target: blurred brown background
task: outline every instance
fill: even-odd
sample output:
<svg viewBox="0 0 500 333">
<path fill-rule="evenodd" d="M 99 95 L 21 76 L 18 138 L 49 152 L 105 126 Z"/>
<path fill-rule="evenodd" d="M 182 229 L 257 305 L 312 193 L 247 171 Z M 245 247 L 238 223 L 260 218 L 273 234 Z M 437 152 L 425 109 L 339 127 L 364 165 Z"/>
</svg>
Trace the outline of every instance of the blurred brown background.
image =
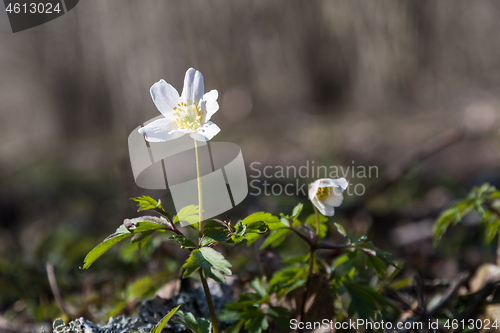
<svg viewBox="0 0 500 333">
<path fill-rule="evenodd" d="M 306 160 L 316 160 L 319 164 L 378 165 L 383 175 L 395 162 L 430 139 L 454 128 L 464 132 L 465 139 L 424 162 L 414 185 L 422 179 L 447 179 L 409 194 L 409 204 L 386 203 L 387 211 L 404 210 L 393 224 L 413 223 L 452 199 L 452 187 L 460 193 L 479 181 L 497 181 L 498 164 L 497 132 L 500 118 L 500 3 L 496 1 L 264 1 L 166 1 L 84 0 L 72 11 L 53 22 L 12 35 L 5 12 L 0 13 L 0 251 L 0 271 L 6 287 L 0 291 L 1 310 L 10 309 L 20 295 L 40 300 L 46 285 L 28 290 L 18 286 L 21 268 L 10 267 L 14 257 L 45 279 L 44 261 L 64 261 L 65 250 L 54 251 L 50 240 L 57 226 L 64 225 L 72 232 L 102 237 L 124 218 L 136 213 L 127 198 L 145 192 L 134 185 L 127 149 L 127 135 L 142 122 L 159 115 L 149 95 L 150 85 L 162 78 L 181 91 L 185 70 L 192 66 L 204 73 L 206 90 L 218 89 L 220 107 L 213 120 L 222 130 L 215 140 L 233 142 L 241 146 L 246 163 L 258 161 L 265 165 L 303 165 Z M 70 271 L 79 265 L 80 255 L 65 264 Z M 468 261 L 476 264 L 485 259 L 480 253 Z M 460 270 L 452 263 L 445 277 Z M 83 254 L 91 248 L 91 242 L 81 246 Z M 267 205 L 256 202 L 255 209 Z"/>
</svg>

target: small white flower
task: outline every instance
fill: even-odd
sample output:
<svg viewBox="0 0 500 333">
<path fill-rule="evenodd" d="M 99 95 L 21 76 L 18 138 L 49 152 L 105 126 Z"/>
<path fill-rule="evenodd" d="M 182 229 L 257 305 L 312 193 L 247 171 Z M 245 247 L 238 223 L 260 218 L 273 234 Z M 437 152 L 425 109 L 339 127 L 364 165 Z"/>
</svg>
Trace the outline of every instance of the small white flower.
<svg viewBox="0 0 500 333">
<path fill-rule="evenodd" d="M 189 133 L 192 138 L 199 141 L 207 141 L 212 139 L 215 135 L 219 133 L 220 129 L 217 125 L 210 121 L 211 116 L 218 111 L 219 107 L 217 102 L 218 94 L 217 90 L 212 90 L 205 95 L 203 75 L 197 70 L 190 68 L 186 72 L 182 94 L 180 95 L 174 87 L 162 79 L 151 87 L 150 91 L 153 101 L 158 109 L 165 118 L 154 121 L 139 129 L 139 133 L 145 135 L 146 140 L 150 142 L 163 142 L 178 138 L 185 134 Z"/>
<path fill-rule="evenodd" d="M 335 212 L 334 207 L 337 207 L 341 205 L 343 201 L 343 197 L 342 192 L 348 187 L 348 183 L 345 178 L 334 179 L 325 178 L 316 180 L 312 183 L 309 189 L 309 198 L 317 209 L 325 216 L 333 216 Z"/>
</svg>

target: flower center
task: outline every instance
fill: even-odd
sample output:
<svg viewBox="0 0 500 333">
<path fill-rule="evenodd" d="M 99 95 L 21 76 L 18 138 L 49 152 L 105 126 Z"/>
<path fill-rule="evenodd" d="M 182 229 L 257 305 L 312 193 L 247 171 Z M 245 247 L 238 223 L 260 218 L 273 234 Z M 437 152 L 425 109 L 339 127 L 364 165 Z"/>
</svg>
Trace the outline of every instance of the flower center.
<svg viewBox="0 0 500 333">
<path fill-rule="evenodd" d="M 201 127 L 202 113 L 201 107 L 197 103 L 189 104 L 190 100 L 187 100 L 187 104 L 183 102 L 179 103 L 176 107 L 172 108 L 176 111 L 173 115 L 176 116 L 176 119 L 171 120 L 176 122 L 179 129 L 186 129 L 194 131 Z"/>
<path fill-rule="evenodd" d="M 319 188 L 318 188 L 316 196 L 317 196 L 319 200 L 324 200 L 330 193 L 330 188 L 328 187 L 321 187 Z"/>
</svg>

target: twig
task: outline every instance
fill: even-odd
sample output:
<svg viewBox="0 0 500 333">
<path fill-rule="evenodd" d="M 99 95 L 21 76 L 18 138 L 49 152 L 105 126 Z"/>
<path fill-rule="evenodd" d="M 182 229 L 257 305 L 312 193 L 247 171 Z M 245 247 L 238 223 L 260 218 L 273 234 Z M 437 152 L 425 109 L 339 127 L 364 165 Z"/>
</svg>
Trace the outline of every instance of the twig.
<svg viewBox="0 0 500 333">
<path fill-rule="evenodd" d="M 453 297 L 456 293 L 460 287 L 468 281 L 470 277 L 468 273 L 464 273 L 460 275 L 456 281 L 452 283 L 443 296 L 438 304 L 436 304 L 433 308 L 428 311 L 428 316 L 431 317 L 436 314 L 438 310 L 439 310 L 447 304 Z"/>
<path fill-rule="evenodd" d="M 57 282 L 54 270 L 54 266 L 52 263 L 48 262 L 46 264 L 46 269 L 50 287 L 56 302 L 58 306 L 62 312 L 65 316 L 69 316 L 69 312 L 68 311 L 65 303 L 61 295 Z"/>
<path fill-rule="evenodd" d="M 313 246 L 313 241 L 310 239 L 306 237 L 306 236 L 296 229 L 294 227 L 290 226 L 289 229 L 295 233 L 302 239 L 310 246 Z"/>
</svg>

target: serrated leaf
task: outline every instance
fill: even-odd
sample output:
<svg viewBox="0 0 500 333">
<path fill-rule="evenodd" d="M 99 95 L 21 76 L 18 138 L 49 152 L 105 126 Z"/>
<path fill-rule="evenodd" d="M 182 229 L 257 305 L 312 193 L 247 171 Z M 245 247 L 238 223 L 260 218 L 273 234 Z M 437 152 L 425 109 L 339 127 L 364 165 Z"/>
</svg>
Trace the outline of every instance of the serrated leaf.
<svg viewBox="0 0 500 333">
<path fill-rule="evenodd" d="M 177 311 L 180 307 L 182 305 L 180 305 L 173 309 L 166 315 L 151 329 L 150 333 L 161 333 L 164 327 L 167 323 Z"/>
<path fill-rule="evenodd" d="M 201 246 L 205 246 L 213 243 L 217 243 L 227 240 L 231 234 L 231 231 L 224 225 L 218 222 L 214 221 L 207 221 L 203 229 L 203 236 L 201 240 Z"/>
<path fill-rule="evenodd" d="M 186 249 L 194 249 L 198 247 L 190 240 L 186 237 L 181 235 L 174 235 L 168 238 L 171 240 L 181 245 L 181 248 Z"/>
<path fill-rule="evenodd" d="M 246 225 L 246 232 L 249 233 L 257 233 L 261 234 L 266 232 L 268 231 L 268 227 L 267 226 L 263 221 L 259 221 L 248 225 L 247 227 Z"/>
<path fill-rule="evenodd" d="M 305 265 L 300 267 L 289 266 L 282 269 L 276 272 L 272 278 L 269 283 L 268 292 L 270 294 L 275 292 L 279 299 L 293 290 L 305 284 L 307 277 L 307 268 Z"/>
<path fill-rule="evenodd" d="M 181 209 L 175 217 L 173 223 L 181 222 L 192 225 L 199 222 L 199 207 L 195 205 L 190 205 Z"/>
<path fill-rule="evenodd" d="M 250 287 L 261 297 L 269 296 L 268 295 L 266 285 L 266 277 L 262 277 L 261 279 L 257 278 L 250 282 Z"/>
<path fill-rule="evenodd" d="M 473 209 L 474 209 L 474 204 L 469 200 L 464 200 L 453 205 L 448 208 L 442 212 L 436 221 L 433 227 L 434 239 L 434 245 L 437 246 L 437 245 L 446 231 L 450 224 L 456 224 L 461 221 L 463 217 Z"/>
<path fill-rule="evenodd" d="M 251 312 L 253 313 L 249 314 L 242 313 L 242 317 L 246 315 L 246 317 L 250 317 L 250 319 L 246 321 L 245 326 L 244 324 L 245 329 L 247 329 L 249 333 L 260 333 L 264 330 L 266 330 L 269 326 L 268 322 L 265 316 L 260 309 L 256 308 L 258 309 L 249 309 L 248 312 L 253 311 Z"/>
<path fill-rule="evenodd" d="M 142 196 L 133 198 L 130 198 L 130 200 L 138 203 L 138 211 L 153 210 L 157 208 L 163 210 L 160 200 L 157 201 L 150 197 L 145 195 Z"/>
<path fill-rule="evenodd" d="M 150 216 L 144 216 L 139 218 L 127 219 L 124 221 L 123 225 L 118 228 L 117 231 L 123 231 L 123 227 L 129 231 L 133 233 L 137 233 L 142 232 L 153 230 L 171 230 L 169 224 L 168 220 L 162 217 Z"/>
<path fill-rule="evenodd" d="M 261 212 L 257 212 L 248 216 L 242 220 L 240 221 L 246 225 L 261 221 L 267 224 L 268 225 L 278 223 L 280 223 L 280 219 L 276 216 L 273 215 L 269 213 Z"/>
<path fill-rule="evenodd" d="M 91 264 L 118 242 L 133 235 L 138 233 L 159 230 L 168 230 L 167 226 L 163 224 L 165 222 L 161 218 L 153 217 L 141 217 L 143 218 L 128 219 L 124 220 L 124 223 L 117 229 L 115 233 L 109 236 L 101 243 L 92 249 L 87 255 L 84 260 L 84 264 L 82 269 L 86 269 L 91 266 Z"/>
<path fill-rule="evenodd" d="M 233 266 L 224 258 L 222 254 L 211 248 L 207 247 L 203 247 L 192 251 L 190 256 L 183 266 L 185 270 L 183 277 L 188 277 L 195 273 L 198 269 L 202 268 L 206 276 L 210 277 L 219 282 L 224 282 L 224 276 L 218 271 L 220 271 L 227 275 L 232 275 L 231 271 L 229 268 Z"/>
<path fill-rule="evenodd" d="M 272 232 L 268 238 L 267 236 L 267 238 L 260 248 L 261 250 L 269 246 L 270 244 L 274 248 L 280 245 L 285 239 L 291 231 L 292 230 L 286 229 L 280 229 Z"/>
<path fill-rule="evenodd" d="M 99 257 L 107 251 L 114 245 L 120 241 L 124 239 L 132 236 L 132 233 L 128 232 L 119 234 L 116 233 L 109 236 L 101 243 L 95 247 L 86 255 L 82 269 L 86 269 L 90 267 L 92 263 L 96 261 Z"/>
<path fill-rule="evenodd" d="M 183 313 L 182 311 L 178 311 L 177 314 L 182 320 L 176 320 L 174 319 L 175 322 L 182 324 L 188 328 L 190 330 L 195 333 L 211 333 L 212 329 L 212 327 L 211 322 L 203 318 L 198 318 L 200 319 L 196 320 L 192 313 Z"/>
</svg>

